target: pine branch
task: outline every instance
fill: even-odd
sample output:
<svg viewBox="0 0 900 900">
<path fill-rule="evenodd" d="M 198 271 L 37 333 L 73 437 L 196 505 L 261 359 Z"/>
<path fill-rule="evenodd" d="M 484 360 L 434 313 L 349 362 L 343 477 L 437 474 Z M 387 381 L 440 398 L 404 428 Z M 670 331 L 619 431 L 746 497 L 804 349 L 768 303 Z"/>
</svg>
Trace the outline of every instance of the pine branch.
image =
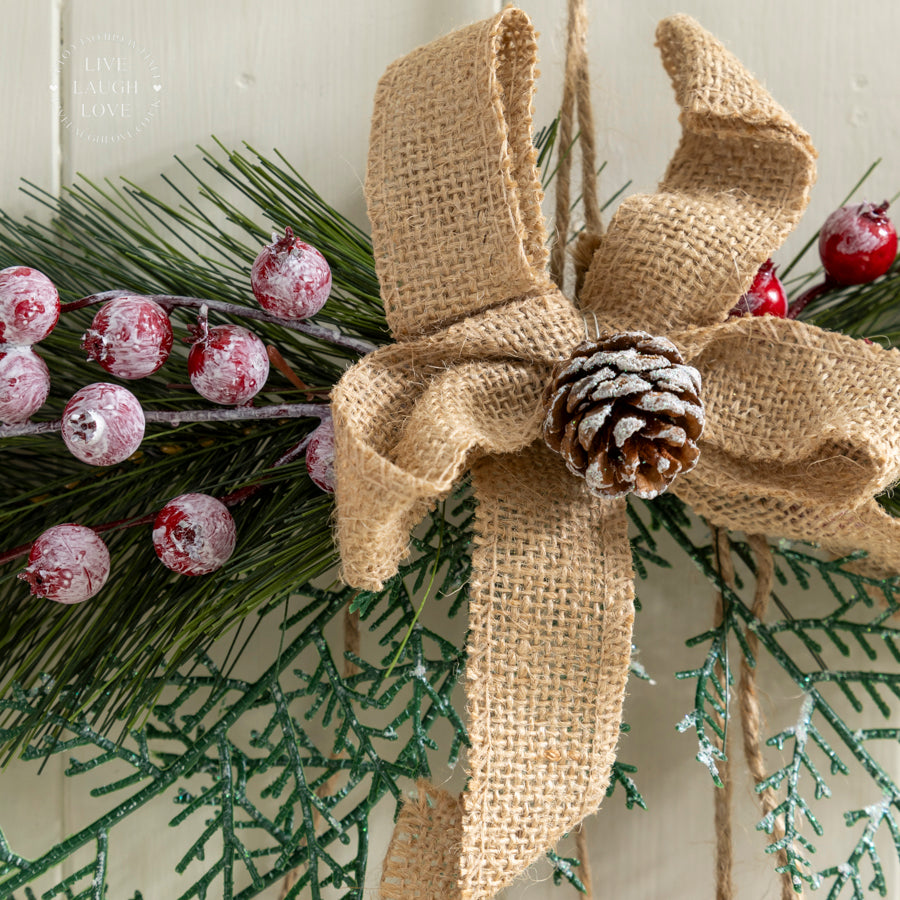
<svg viewBox="0 0 900 900">
<path fill-rule="evenodd" d="M 317 321 L 335 321 L 348 339 L 335 347 L 331 328 L 299 334 L 273 321 L 257 321 L 252 328 L 286 357 L 310 390 L 329 389 L 346 364 L 386 334 L 369 241 L 361 231 L 331 209 L 287 164 L 226 154 L 225 164 L 206 157 L 215 177 L 198 182 L 199 198 L 178 193 L 172 203 L 135 186 L 82 182 L 55 199 L 31 185 L 28 192 L 54 212 L 51 226 L 0 215 L 0 263 L 35 265 L 55 281 L 65 301 L 112 289 L 171 296 L 228 298 L 209 305 L 255 316 L 249 288 L 249 266 L 270 229 L 292 221 L 297 235 L 329 252 L 336 289 Z M 16 680 L 30 686 L 40 671 L 53 671 L 54 685 L 31 716 L 31 728 L 41 728 L 42 716 L 62 703 L 64 689 L 81 699 L 66 714 L 92 709 L 96 723 L 132 722 L 155 698 L 147 678 L 174 671 L 256 610 L 279 605 L 296 588 L 335 562 L 327 525 L 332 503 L 306 480 L 302 461 L 285 467 L 237 511 L 240 544 L 223 571 L 197 580 L 168 575 L 154 559 L 146 532 L 110 536 L 113 576 L 101 595 L 89 604 L 66 609 L 31 600 L 10 564 L 0 569 L 0 691 Z M 145 518 L 172 496 L 191 490 L 224 495 L 258 483 L 260 473 L 317 423 L 309 414 L 290 425 L 283 420 L 204 426 L 199 396 L 171 388 L 171 382 L 187 384 L 186 345 L 177 342 L 169 361 L 157 375 L 132 384 L 150 421 L 181 422 L 168 430 L 149 429 L 139 452 L 126 463 L 99 471 L 75 461 L 53 434 L 35 436 L 4 428 L 4 490 L 0 499 L 0 552 L 18 547 L 60 520 L 90 525 Z M 39 348 L 52 373 L 51 395 L 36 424 L 20 431 L 48 430 L 77 386 L 109 377 L 83 358 L 78 342 L 93 313 L 87 308 L 70 310 Z M 243 219 L 246 242 L 227 236 L 225 225 L 239 216 L 223 192 L 229 186 L 241 186 L 266 207 Z M 303 413 L 313 407 L 294 404 L 296 388 L 275 371 L 259 401 L 276 410 L 288 403 Z M 174 310 L 176 334 L 185 334 L 176 317 L 191 312 Z"/>
<path fill-rule="evenodd" d="M 189 883 L 179 897 L 251 897 L 281 879 L 287 871 L 300 867 L 299 891 L 316 900 L 329 888 L 344 888 L 351 897 L 361 889 L 368 847 L 365 824 L 372 805 L 388 793 L 399 800 L 406 780 L 429 772 L 422 748 L 435 746 L 431 733 L 440 721 L 449 722 L 453 734 L 451 761 L 466 735 L 450 699 L 460 671 L 463 652 L 427 629 L 415 630 L 404 653 L 409 662 L 387 674 L 383 660 L 356 657 L 359 673 L 343 678 L 323 630 L 354 594 L 348 587 L 340 591 L 306 590 L 295 613 L 283 623 L 285 645 L 278 657 L 255 683 L 234 678 L 202 653 L 181 672 L 153 676 L 157 695 L 167 690 L 167 701 L 154 705 L 149 722 L 113 741 L 91 725 L 91 711 L 78 718 L 40 712 L 51 731 L 25 748 L 25 759 L 60 754 L 70 758 L 68 776 L 116 771 L 94 794 L 111 800 L 105 813 L 33 861 L 25 859 L 0 836 L 0 892 L 6 897 L 110 831 L 125 817 L 163 796 L 174 799 L 181 810 L 170 820 L 173 827 L 204 825 L 186 845 L 177 867 Z M 468 547 L 468 519 L 459 525 L 434 520 L 433 533 L 444 530 L 446 567 L 433 600 L 450 615 L 459 572 L 454 555 Z M 370 626 L 380 638 L 379 655 L 395 641 L 402 624 L 395 619 L 408 600 L 389 587 L 369 603 Z M 8 744 L 28 735 L 30 718 L 42 709 L 49 684 L 26 691 L 18 688 L 0 706 L 17 715 L 18 723 L 0 732 L 0 741 Z M 432 565 L 426 554 L 403 568 L 396 581 L 412 583 Z M 97 874 L 98 863 L 69 876 L 64 885 L 74 893 Z M 252 711 L 263 714 L 264 728 L 247 739 L 240 720 Z M 348 862 L 338 848 L 355 832 L 354 857 Z M 190 775 L 203 786 L 188 793 L 177 785 Z M 303 660 L 316 658 L 311 673 Z"/>
</svg>

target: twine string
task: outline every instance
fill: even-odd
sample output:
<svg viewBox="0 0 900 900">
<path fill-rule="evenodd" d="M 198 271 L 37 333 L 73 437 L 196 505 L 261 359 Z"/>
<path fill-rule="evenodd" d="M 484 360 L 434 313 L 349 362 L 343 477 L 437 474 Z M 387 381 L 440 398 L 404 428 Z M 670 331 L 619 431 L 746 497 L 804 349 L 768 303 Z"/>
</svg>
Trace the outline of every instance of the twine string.
<svg viewBox="0 0 900 900">
<path fill-rule="evenodd" d="M 716 900 L 731 900 L 736 895 L 733 880 L 733 849 L 732 826 L 733 785 L 730 762 L 730 733 L 727 720 L 728 716 L 727 702 L 725 702 L 725 715 L 714 714 L 716 724 L 725 734 L 724 740 L 717 742 L 726 759 L 716 762 L 722 787 L 714 787 L 716 846 L 715 862 L 716 882 Z M 728 535 L 726 529 L 714 528 L 717 567 L 721 581 L 733 591 L 735 583 L 735 576 Z M 719 627 L 725 619 L 725 599 L 722 590 L 716 592 L 714 618 L 714 627 Z M 728 690 L 727 676 L 718 662 L 713 673 L 725 686 L 726 698 Z"/>
<path fill-rule="evenodd" d="M 564 289 L 565 256 L 570 222 L 571 180 L 575 120 L 577 114 L 578 136 L 582 167 L 581 186 L 585 225 L 573 251 L 575 271 L 575 298 L 579 295 L 587 269 L 603 230 L 597 185 L 596 148 L 587 49 L 587 13 L 585 0 L 568 0 L 567 41 L 565 73 L 557 136 L 558 148 L 555 219 L 557 236 L 550 258 L 551 275 L 560 289 Z"/>
<path fill-rule="evenodd" d="M 757 686 L 755 670 L 744 655 L 741 661 L 738 691 L 745 758 L 755 786 L 759 784 L 766 778 L 762 749 L 761 722 L 762 718 Z M 775 564 L 765 535 L 748 535 L 748 540 L 755 557 L 757 569 L 757 578 L 752 612 L 757 621 L 763 621 L 770 601 Z M 781 875 L 781 900 L 792 900 L 802 897 L 802 891 L 795 887 L 790 873 L 786 869 Z M 777 793 L 771 788 L 767 788 L 757 794 L 763 815 L 769 815 L 778 805 Z M 749 627 L 745 632 L 747 645 L 754 659 L 759 659 L 759 639 Z M 780 841 L 785 834 L 783 817 L 779 816 L 775 821 L 772 834 L 773 840 Z M 777 852 L 779 867 L 788 867 L 787 849 L 783 848 Z"/>
<path fill-rule="evenodd" d="M 557 239 L 551 252 L 550 270 L 561 291 L 564 286 L 565 255 L 570 219 L 570 185 L 572 154 L 573 107 L 577 99 L 582 165 L 582 195 L 585 218 L 585 233 L 580 236 L 575 248 L 584 248 L 584 234 L 600 234 L 602 227 L 597 192 L 594 125 L 590 96 L 590 82 L 586 41 L 587 29 L 587 13 L 585 0 L 568 0 L 567 45 L 563 93 L 557 138 L 559 142 L 556 193 L 556 211 Z M 576 852 L 581 864 L 581 879 L 586 891 L 580 895 L 589 900 L 593 899 L 589 845 L 587 839 L 586 820 L 576 830 Z M 585 260 L 585 252 L 573 253 L 575 272 L 575 298 L 579 293 L 593 253 L 593 249 Z M 599 338 L 600 328 L 596 313 L 592 312 L 595 338 Z M 583 315 L 586 337 L 592 339 L 587 317 Z"/>
<path fill-rule="evenodd" d="M 583 893 L 578 890 L 578 896 L 584 900 L 593 900 L 592 879 L 589 848 L 587 836 L 587 824 L 585 819 L 575 831 L 576 853 L 580 863 L 580 878 L 585 889 Z"/>
</svg>

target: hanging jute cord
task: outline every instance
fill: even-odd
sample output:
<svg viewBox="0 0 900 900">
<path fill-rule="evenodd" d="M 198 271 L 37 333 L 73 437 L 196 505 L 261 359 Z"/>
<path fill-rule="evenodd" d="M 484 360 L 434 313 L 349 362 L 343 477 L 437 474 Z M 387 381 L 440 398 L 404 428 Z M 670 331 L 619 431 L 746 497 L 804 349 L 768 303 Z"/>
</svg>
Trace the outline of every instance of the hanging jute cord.
<svg viewBox="0 0 900 900">
<path fill-rule="evenodd" d="M 592 877 L 586 820 L 575 830 L 576 851 L 580 864 L 579 877 L 585 889 L 584 892 L 577 891 L 579 897 L 585 900 L 593 900 L 594 895 L 592 887 Z"/>
<path fill-rule="evenodd" d="M 728 728 L 728 703 L 722 698 L 725 715 L 716 714 L 715 719 L 718 726 L 725 734 L 725 738 L 719 742 L 719 749 L 723 751 L 725 758 L 716 763 L 722 787 L 714 788 L 716 847 L 715 869 L 716 875 L 716 900 L 731 900 L 734 896 L 732 818 L 733 794 L 733 782 L 731 766 L 730 732 Z M 713 528 L 713 534 L 715 542 L 718 573 L 723 584 L 733 590 L 736 582 L 728 535 L 725 529 Z M 716 593 L 714 620 L 714 625 L 719 628 L 724 620 L 726 599 L 723 592 Z M 729 690 L 726 679 L 726 674 L 718 663 L 715 668 L 715 677 L 724 685 L 726 696 Z"/>
<path fill-rule="evenodd" d="M 756 684 L 755 668 L 750 665 L 746 656 L 742 655 L 738 691 L 745 757 L 754 785 L 760 784 L 766 776 L 762 753 L 761 714 Z M 757 571 L 756 587 L 752 612 L 757 621 L 764 621 L 773 585 L 774 563 L 771 551 L 764 535 L 750 535 L 748 541 L 755 556 Z M 777 795 L 773 789 L 767 788 L 757 794 L 763 815 L 768 816 L 778 805 Z M 782 900 L 791 900 L 802 896 L 802 891 L 795 887 L 790 872 L 784 871 L 781 878 L 782 890 Z M 759 641 L 754 631 L 748 628 L 745 633 L 747 646 L 754 659 L 759 659 Z M 773 841 L 779 841 L 785 836 L 783 818 L 777 816 L 772 835 Z M 786 867 L 788 863 L 786 850 L 782 848 L 777 853 L 779 867 Z"/>
<path fill-rule="evenodd" d="M 573 123 L 576 104 L 582 165 L 582 202 L 585 218 L 585 227 L 573 250 L 575 281 L 574 294 L 576 301 L 603 229 L 597 193 L 595 134 L 590 94 L 589 65 L 587 51 L 587 13 L 585 0 L 568 0 L 566 62 L 557 138 L 558 144 L 558 166 L 555 183 L 557 237 L 550 258 L 551 275 L 562 290 L 564 283 L 565 258 L 570 220 L 570 185 L 573 151 Z M 585 821 L 575 831 L 576 853 L 580 863 L 580 878 L 586 893 L 577 892 L 586 900 L 593 899 L 589 845 Z"/>
<path fill-rule="evenodd" d="M 571 172 L 576 138 L 574 131 L 577 110 L 577 141 L 582 160 L 581 198 L 584 215 L 584 229 L 577 239 L 573 253 L 575 276 L 575 299 L 579 296 L 584 278 L 603 231 L 600 206 L 598 199 L 595 136 L 590 94 L 590 81 L 587 48 L 587 13 L 585 0 L 568 0 L 567 45 L 563 93 L 557 133 L 558 163 L 555 179 L 556 203 L 555 217 L 556 237 L 550 260 L 551 276 L 560 288 L 564 288 L 565 257 L 568 239 L 571 205 Z"/>
<path fill-rule="evenodd" d="M 724 744 L 719 743 L 727 758 L 716 763 L 723 786 L 715 790 L 716 870 L 716 900 L 731 900 L 735 896 L 732 872 L 733 864 L 732 812 L 733 792 L 730 741 L 727 736 Z M 738 699 L 745 757 L 755 787 L 764 781 L 766 774 L 762 751 L 761 710 L 757 688 L 755 667 L 750 664 L 747 655 L 741 655 Z M 774 563 L 765 535 L 750 535 L 747 539 L 756 560 L 756 582 L 752 612 L 756 621 L 764 621 L 773 585 Z M 735 576 L 728 533 L 725 529 L 713 528 L 717 565 L 722 584 L 734 590 Z M 774 789 L 767 788 L 757 794 L 763 815 L 767 816 L 780 804 Z M 790 872 L 784 871 L 781 876 L 781 900 L 794 900 L 803 894 L 795 888 Z M 747 627 L 745 634 L 747 649 L 754 660 L 759 658 L 759 641 L 754 631 Z M 720 591 L 716 597 L 715 626 L 723 623 L 725 599 Z M 785 835 L 783 817 L 777 817 L 771 839 L 777 842 Z M 788 863 L 786 850 L 782 848 L 777 853 L 779 867 L 786 867 Z M 729 735 L 726 718 L 717 716 L 717 722 Z M 716 675 L 724 684 L 724 673 L 717 665 Z"/>
</svg>

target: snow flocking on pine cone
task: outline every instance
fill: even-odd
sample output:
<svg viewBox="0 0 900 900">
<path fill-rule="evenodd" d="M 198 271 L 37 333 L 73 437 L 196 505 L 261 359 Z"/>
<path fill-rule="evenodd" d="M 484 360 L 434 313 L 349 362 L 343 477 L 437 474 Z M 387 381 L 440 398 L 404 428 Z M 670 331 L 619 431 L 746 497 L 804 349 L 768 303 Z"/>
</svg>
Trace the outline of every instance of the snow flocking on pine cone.
<svg viewBox="0 0 900 900">
<path fill-rule="evenodd" d="M 632 492 L 639 498 L 650 499 L 664 492 L 678 474 L 692 470 L 700 456 L 697 441 L 703 429 L 704 413 L 700 395 L 701 380 L 698 370 L 683 363 L 682 355 L 671 341 L 642 332 L 621 332 L 582 342 L 568 359 L 556 366 L 544 394 L 545 416 L 542 429 L 545 442 L 563 457 L 570 471 L 584 478 L 591 493 L 609 500 Z"/>
</svg>

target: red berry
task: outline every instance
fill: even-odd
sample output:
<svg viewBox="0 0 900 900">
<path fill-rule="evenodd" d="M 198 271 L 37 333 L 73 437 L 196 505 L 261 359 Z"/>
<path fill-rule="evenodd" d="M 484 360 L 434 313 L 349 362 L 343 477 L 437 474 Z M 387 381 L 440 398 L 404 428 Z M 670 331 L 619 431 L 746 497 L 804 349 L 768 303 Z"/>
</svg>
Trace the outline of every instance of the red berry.
<svg viewBox="0 0 900 900">
<path fill-rule="evenodd" d="M 256 335 L 244 328 L 234 325 L 215 326 L 207 329 L 201 320 L 200 337 L 190 350 L 188 361 L 188 370 L 191 383 L 202 396 L 215 403 L 230 405 L 241 405 L 246 403 L 262 389 L 268 376 L 269 362 L 264 344 Z"/>
<path fill-rule="evenodd" d="M 787 296 L 783 286 L 776 274 L 776 268 L 771 259 L 767 259 L 759 269 L 747 293 L 743 294 L 733 309 L 729 312 L 729 316 L 739 316 L 747 314 L 758 316 L 769 314 L 778 317 L 784 318 L 788 310 Z"/>
<path fill-rule="evenodd" d="M 173 339 L 171 323 L 164 309 L 152 300 L 136 296 L 123 296 L 108 302 L 97 313 L 90 328 L 83 336 L 81 345 L 91 359 L 96 360 L 105 371 L 125 379 L 137 379 L 153 374 L 164 364 L 171 350 Z"/>
<path fill-rule="evenodd" d="M 180 574 L 193 575 L 207 574 L 220 568 L 231 557 L 236 541 L 236 530 L 233 518 L 225 505 L 212 496 L 196 493 L 189 493 L 173 499 L 160 511 L 155 520 L 152 537 L 157 556 L 166 567 Z"/>
<path fill-rule="evenodd" d="M 72 454 L 85 463 L 98 466 L 114 465 L 128 458 L 139 446 L 143 438 L 145 425 L 144 415 L 140 404 L 134 395 L 123 387 L 108 383 L 95 383 L 82 388 L 67 403 L 62 416 L 62 434 L 64 442 Z"/>
<path fill-rule="evenodd" d="M 898 246 L 897 234 L 893 224 L 885 212 L 889 205 L 887 201 L 877 206 L 867 202 L 841 207 L 826 219 L 819 236 L 819 254 L 826 272 L 831 280 L 843 285 L 863 284 L 872 281 L 887 272 L 896 257 Z"/>
<path fill-rule="evenodd" d="M 41 341 L 52 331 L 59 317 L 60 305 L 57 291 L 50 279 L 35 269 L 23 266 L 15 266 L 0 270 L 0 343 L 17 344 L 32 344 Z"/>
<path fill-rule="evenodd" d="M 334 462 L 334 432 L 333 421 L 330 417 L 323 420 L 313 433 L 306 450 L 306 464 L 309 477 L 321 490 L 332 494 L 335 489 Z"/>
<path fill-rule="evenodd" d="M 295 238 L 291 227 L 286 227 L 284 237 L 263 248 L 253 263 L 251 271 L 251 284 L 254 295 L 262 307 L 274 315 L 290 319 L 304 319 L 317 313 L 325 303 L 331 291 L 332 281 L 330 268 L 324 257 L 317 249 Z"/>
<path fill-rule="evenodd" d="M 0 423 L 13 424 L 24 422 L 44 404 L 49 393 L 50 379 L 48 368 L 42 359 L 28 346 L 16 346 L 0 344 Z"/>
<path fill-rule="evenodd" d="M 68 604 L 83 602 L 97 594 L 106 582 L 110 569 L 110 557 L 106 544 L 92 529 L 75 524 L 61 524 L 46 531 L 32 544 L 27 567 L 18 577 L 29 584 L 33 595 Z"/>
</svg>

